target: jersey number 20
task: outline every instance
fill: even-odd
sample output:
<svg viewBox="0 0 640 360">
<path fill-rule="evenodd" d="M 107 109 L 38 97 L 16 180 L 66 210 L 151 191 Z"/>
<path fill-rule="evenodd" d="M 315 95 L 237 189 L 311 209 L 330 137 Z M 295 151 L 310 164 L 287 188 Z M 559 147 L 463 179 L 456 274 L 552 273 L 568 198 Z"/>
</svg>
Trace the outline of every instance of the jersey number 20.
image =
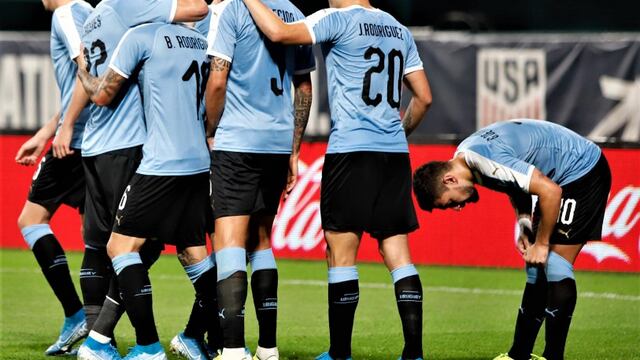
<svg viewBox="0 0 640 360">
<path fill-rule="evenodd" d="M 369 60 L 376 56 L 378 59 L 378 64 L 366 71 L 363 81 L 362 99 L 368 106 L 378 106 L 382 101 L 382 94 L 378 93 L 371 97 L 371 79 L 374 73 L 382 73 L 385 68 L 385 59 L 387 59 L 387 70 L 388 74 L 387 85 L 387 92 L 386 96 L 388 104 L 393 108 L 399 108 L 401 99 L 402 83 L 404 68 L 404 59 L 402 54 L 399 50 L 393 49 L 386 55 L 380 48 L 374 47 L 369 47 L 364 54 L 364 59 Z M 396 65 L 399 70 L 396 76 Z M 394 96 L 397 91 L 397 102 Z"/>
</svg>

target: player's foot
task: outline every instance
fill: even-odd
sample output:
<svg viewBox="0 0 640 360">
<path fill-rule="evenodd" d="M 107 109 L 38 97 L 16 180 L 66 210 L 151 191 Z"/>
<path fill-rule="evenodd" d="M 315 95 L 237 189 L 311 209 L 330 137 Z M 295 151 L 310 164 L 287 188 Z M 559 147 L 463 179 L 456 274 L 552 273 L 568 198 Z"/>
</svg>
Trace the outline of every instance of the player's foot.
<svg viewBox="0 0 640 360">
<path fill-rule="evenodd" d="M 88 332 L 86 325 L 85 315 L 82 309 L 75 314 L 69 317 L 66 317 L 60 334 L 56 342 L 47 348 L 45 355 L 53 356 L 54 355 L 71 355 L 74 351 L 70 348 L 78 341 L 87 336 Z"/>
<path fill-rule="evenodd" d="M 258 346 L 254 355 L 253 360 L 279 360 L 279 353 L 277 347 L 271 348 L 265 348 Z"/>
<path fill-rule="evenodd" d="M 315 360 L 335 360 L 330 356 L 329 352 L 324 352 L 316 357 Z M 351 359 L 353 358 L 349 357 L 345 360 L 353 360 Z"/>
<path fill-rule="evenodd" d="M 171 340 L 170 345 L 170 350 L 175 354 L 181 357 L 185 358 L 189 360 L 205 360 L 209 359 L 209 358 L 202 349 L 201 342 L 196 339 L 189 337 L 185 336 L 184 333 L 180 333 Z"/>
<path fill-rule="evenodd" d="M 215 349 L 208 344 L 204 344 L 205 349 L 209 359 L 217 360 L 221 360 L 222 359 L 221 354 L 222 356 L 222 349 Z"/>
<path fill-rule="evenodd" d="M 500 354 L 493 359 L 494 360 L 515 360 L 509 356 L 508 353 L 502 353 L 504 354 Z"/>
<path fill-rule="evenodd" d="M 117 350 L 111 343 L 103 344 L 97 341 L 90 337 L 88 337 L 86 341 L 79 347 L 78 352 L 78 360 L 121 360 L 121 357 Z"/>
<path fill-rule="evenodd" d="M 134 346 L 130 351 L 122 360 L 167 360 L 167 358 L 163 348 L 162 347 L 159 342 L 149 345 L 144 346 L 138 345 Z"/>
<path fill-rule="evenodd" d="M 530 354 L 531 356 L 530 360 L 546 360 L 546 358 L 542 356 L 539 356 L 534 354 Z"/>
</svg>

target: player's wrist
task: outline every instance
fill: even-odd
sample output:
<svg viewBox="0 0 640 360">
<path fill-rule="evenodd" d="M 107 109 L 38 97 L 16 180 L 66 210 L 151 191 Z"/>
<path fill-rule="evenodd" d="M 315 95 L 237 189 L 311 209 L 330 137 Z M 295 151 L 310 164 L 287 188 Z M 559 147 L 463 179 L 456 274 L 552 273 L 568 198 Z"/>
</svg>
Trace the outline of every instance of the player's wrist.
<svg viewBox="0 0 640 360">
<path fill-rule="evenodd" d="M 532 231 L 532 222 L 530 218 L 528 217 L 521 217 L 518 219 L 518 223 L 520 227 L 529 231 Z"/>
</svg>

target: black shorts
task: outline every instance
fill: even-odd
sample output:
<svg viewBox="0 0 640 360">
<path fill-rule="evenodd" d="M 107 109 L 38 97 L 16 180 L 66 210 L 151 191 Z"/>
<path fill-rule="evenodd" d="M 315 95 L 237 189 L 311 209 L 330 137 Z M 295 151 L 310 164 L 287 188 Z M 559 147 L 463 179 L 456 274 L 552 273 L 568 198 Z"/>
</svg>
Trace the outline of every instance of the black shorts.
<svg viewBox="0 0 640 360">
<path fill-rule="evenodd" d="M 327 154 L 324 161 L 321 188 L 321 210 L 322 226 L 324 230 L 343 232 L 367 232 L 379 240 L 398 234 L 408 234 L 419 227 L 412 199 L 412 177 L 409 154 L 405 153 L 360 152 Z"/>
<path fill-rule="evenodd" d="M 556 225 L 550 239 L 550 244 L 562 244 L 569 245 L 582 244 L 592 240 L 600 240 L 607 201 L 611 186 L 611 172 L 606 158 L 602 154 L 600 159 L 590 171 L 580 178 L 562 187 L 562 197 L 560 211 Z M 535 235 L 540 219 L 540 209 L 537 203 L 533 217 L 533 229 Z"/>
<path fill-rule="evenodd" d="M 212 181 L 212 190 L 211 203 L 215 219 L 227 216 L 248 215 L 259 213 L 270 215 L 275 215 L 287 180 L 290 155 L 286 154 L 266 154 L 220 151 L 212 151 L 211 177 Z"/>
<path fill-rule="evenodd" d="M 84 228 L 84 238 L 87 245 L 101 248 L 105 247 L 110 237 L 118 204 L 126 187 L 139 165 L 142 157 L 142 145 L 130 148 L 117 150 L 94 156 L 83 158 L 84 171 L 86 180 L 86 192 Z"/>
<path fill-rule="evenodd" d="M 193 246 L 202 246 L 206 244 L 207 221 L 211 218 L 211 211 L 208 198 L 209 188 L 209 177 L 207 173 L 202 173 L 193 175 L 175 176 L 159 176 L 135 174 L 126 188 L 119 203 L 113 227 L 113 232 L 123 235 L 154 240 L 159 240 L 166 244 L 175 245 L 179 250 Z"/>
<path fill-rule="evenodd" d="M 78 208 L 81 214 L 84 210 L 85 192 L 85 179 L 83 171 L 80 150 L 75 149 L 73 154 L 62 159 L 58 159 L 53 156 L 52 149 L 49 149 L 39 164 L 34 174 L 28 196 L 28 201 L 43 206 L 52 215 L 62 203 L 74 208 Z"/>
</svg>

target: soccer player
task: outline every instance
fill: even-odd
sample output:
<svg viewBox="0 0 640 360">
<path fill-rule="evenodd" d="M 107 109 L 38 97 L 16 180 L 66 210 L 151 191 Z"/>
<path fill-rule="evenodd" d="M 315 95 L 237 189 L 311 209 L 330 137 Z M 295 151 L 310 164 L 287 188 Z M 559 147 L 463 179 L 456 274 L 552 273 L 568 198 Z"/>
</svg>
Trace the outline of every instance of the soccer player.
<svg viewBox="0 0 640 360">
<path fill-rule="evenodd" d="M 86 214 L 84 223 L 86 248 L 82 267 L 81 284 L 90 331 L 88 345 L 96 345 L 91 350 L 82 345 L 79 353 L 86 358 L 104 358 L 117 357 L 117 351 L 109 345 L 113 337 L 113 330 L 123 309 L 119 304 L 118 284 L 111 282 L 114 273 L 105 248 L 115 220 L 115 213 L 120 199 L 142 156 L 142 145 L 146 138 L 145 122 L 139 87 L 134 82 L 127 82 L 119 93 L 109 93 L 113 98 L 109 105 L 101 98 L 95 98 L 95 103 L 90 105 L 91 115 L 83 138 L 82 149 L 83 162 L 87 184 Z M 156 21 L 169 23 L 173 21 L 195 21 L 205 16 L 208 10 L 204 0 L 162 0 L 150 2 L 141 0 L 105 0 L 100 3 L 84 24 L 83 39 L 87 70 L 97 76 L 104 74 L 120 39 L 130 27 L 147 22 Z M 73 114 L 65 117 L 66 126 L 61 129 L 57 146 L 59 156 L 63 157 L 69 154 L 67 143 L 72 132 Z M 160 243 L 152 242 L 142 251 L 146 266 L 155 261 L 161 250 Z M 83 105 L 89 102 L 87 94 L 80 89 L 74 95 L 72 101 Z"/>
<path fill-rule="evenodd" d="M 588 240 L 600 240 L 604 213 L 611 184 L 611 174 L 606 159 L 597 145 L 560 125 L 540 120 L 519 119 L 493 124 L 474 133 L 460 144 L 451 160 L 430 162 L 418 168 L 414 175 L 414 190 L 421 208 L 430 212 L 433 208 L 461 210 L 467 203 L 479 201 L 475 184 L 508 194 L 514 207 L 520 228 L 517 246 L 526 263 L 527 280 L 517 318 L 513 343 L 508 353 L 500 355 L 496 359 L 529 359 L 541 324 L 546 319 L 546 344 L 543 357 L 550 360 L 563 359 L 564 349 L 577 295 L 573 264 L 581 249 Z M 538 199 L 532 216 L 532 195 L 537 195 Z"/>
<path fill-rule="evenodd" d="M 206 90 L 206 100 L 208 123 L 208 136 L 213 136 L 212 167 L 212 199 L 215 221 L 214 245 L 218 267 L 218 307 L 224 342 L 223 359 L 251 359 L 245 351 L 244 326 L 244 306 L 247 294 L 247 256 L 252 269 L 251 286 L 259 327 L 259 337 L 255 360 L 277 360 L 279 356 L 276 340 L 278 273 L 270 242 L 271 229 L 283 191 L 291 191 L 297 178 L 297 167 L 301 141 L 310 111 L 312 91 L 310 73 L 315 67 L 315 61 L 310 47 L 287 47 L 270 42 L 257 29 L 245 5 L 239 0 L 227 0 L 212 8 L 208 54 L 212 57 L 210 75 Z M 268 1 L 270 8 L 288 23 L 304 19 L 301 12 L 287 0 Z M 292 82 L 295 90 L 294 100 L 291 96 Z"/>
<path fill-rule="evenodd" d="M 50 228 L 49 221 L 61 204 L 66 204 L 78 209 L 82 215 L 85 192 L 85 183 L 81 160 L 80 150 L 84 125 L 88 117 L 88 111 L 83 109 L 75 126 L 75 135 L 70 141 L 70 148 L 75 149 L 70 157 L 60 160 L 53 157 L 53 149 L 50 149 L 42 159 L 34 175 L 28 198 L 18 219 L 18 224 L 25 240 L 34 254 L 46 279 L 63 308 L 65 316 L 64 324 L 57 340 L 45 351 L 45 355 L 57 355 L 69 353 L 73 344 L 87 335 L 87 330 L 84 311 L 70 275 L 66 257 L 63 249 Z M 73 89 L 76 85 L 76 75 L 77 67 L 75 60 L 79 55 L 81 25 L 92 10 L 91 6 L 83 1 L 59 0 L 42 0 L 45 8 L 53 12 L 50 45 L 55 74 L 61 96 L 61 111 L 54 116 L 30 139 L 22 145 L 16 156 L 16 162 L 23 165 L 34 165 L 47 142 L 54 134 L 68 108 Z"/>
<path fill-rule="evenodd" d="M 114 52 L 108 69 L 100 79 L 80 70 L 79 75 L 87 93 L 94 102 L 99 99 L 109 103 L 130 78 L 139 70 L 138 79 L 142 91 L 148 135 L 143 147 L 142 161 L 126 188 L 119 203 L 114 226 L 107 248 L 111 258 L 127 313 L 136 332 L 136 345 L 124 359 L 167 359 L 159 340 L 153 316 L 151 286 L 146 268 L 143 264 L 139 252 L 145 242 L 161 242 L 176 245 L 180 260 L 197 290 L 213 292 L 215 281 L 210 278 L 213 261 L 207 254 L 205 239 L 207 221 L 211 214 L 208 197 L 210 160 L 205 139 L 203 93 L 209 67 L 206 51 L 206 39 L 194 30 L 181 25 L 157 23 L 136 26 L 125 34 Z"/>
<path fill-rule="evenodd" d="M 329 0 L 332 9 L 322 10 L 310 16 L 303 22 L 286 24 L 258 0 L 244 0 L 258 26 L 270 40 L 286 44 L 321 44 L 327 67 L 332 124 L 321 184 L 321 212 L 328 257 L 330 350 L 318 359 L 349 359 L 351 355 L 351 337 L 355 312 L 359 298 L 358 275 L 355 263 L 362 232 L 368 232 L 378 241 L 380 252 L 393 278 L 398 308 L 402 322 L 405 343 L 401 359 L 422 359 L 422 288 L 418 273 L 410 259 L 407 234 L 419 227 L 411 197 L 411 171 L 406 137 L 417 127 L 431 103 L 431 93 L 413 38 L 409 30 L 384 11 L 373 8 L 367 0 Z M 412 92 L 413 96 L 402 121 L 399 112 L 403 82 Z"/>
</svg>

